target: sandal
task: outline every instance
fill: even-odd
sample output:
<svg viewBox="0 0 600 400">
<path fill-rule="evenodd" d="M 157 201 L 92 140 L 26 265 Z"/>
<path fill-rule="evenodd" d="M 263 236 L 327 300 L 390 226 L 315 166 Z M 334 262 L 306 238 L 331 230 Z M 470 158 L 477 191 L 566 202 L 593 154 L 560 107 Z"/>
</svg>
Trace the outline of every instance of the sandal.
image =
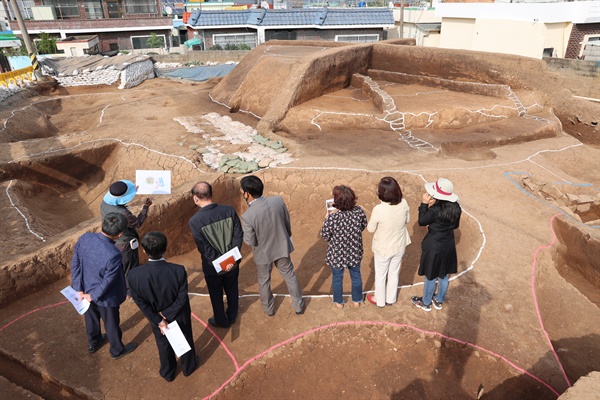
<svg viewBox="0 0 600 400">
<path fill-rule="evenodd" d="M 357 308 L 361 306 L 361 302 L 353 302 L 353 307 Z"/>
<path fill-rule="evenodd" d="M 344 306 L 344 304 L 342 303 L 334 303 L 335 305 L 338 309 L 342 309 Z"/>
</svg>

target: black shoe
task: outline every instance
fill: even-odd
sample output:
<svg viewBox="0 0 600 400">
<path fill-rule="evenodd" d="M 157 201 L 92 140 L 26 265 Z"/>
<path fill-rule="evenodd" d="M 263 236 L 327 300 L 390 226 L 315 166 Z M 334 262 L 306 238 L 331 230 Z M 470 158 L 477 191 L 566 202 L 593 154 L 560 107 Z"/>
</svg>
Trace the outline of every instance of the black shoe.
<svg viewBox="0 0 600 400">
<path fill-rule="evenodd" d="M 198 368 L 200 359 L 198 355 L 196 355 L 195 360 L 195 366 L 192 370 L 192 371 L 187 374 L 185 373 L 182 374 L 186 377 L 189 376 Z"/>
<path fill-rule="evenodd" d="M 224 325 L 217 324 L 214 317 L 212 317 L 208 319 L 209 324 L 214 327 L 223 328 L 229 328 L 229 325 L 226 326 Z"/>
<path fill-rule="evenodd" d="M 300 315 L 304 314 L 305 309 L 304 308 L 300 311 L 296 311 L 296 313 L 295 311 L 296 315 Z"/>
<path fill-rule="evenodd" d="M 102 333 L 101 338 L 98 344 L 94 346 L 88 346 L 88 352 L 91 354 L 95 353 L 107 340 L 107 335 Z"/>
<path fill-rule="evenodd" d="M 237 317 L 236 317 L 232 319 L 228 317 L 228 319 L 230 323 L 230 325 L 232 325 L 237 321 Z"/>
<path fill-rule="evenodd" d="M 423 298 L 421 297 L 413 296 L 411 299 L 412 304 L 418 307 L 427 312 L 430 312 L 431 310 L 431 304 L 427 305 L 426 306 L 423 302 Z"/>
<path fill-rule="evenodd" d="M 113 360 L 116 360 L 121 358 L 131 353 L 137 348 L 137 344 L 135 343 L 130 343 L 124 346 L 124 350 L 119 354 L 115 356 L 111 356 Z"/>
</svg>

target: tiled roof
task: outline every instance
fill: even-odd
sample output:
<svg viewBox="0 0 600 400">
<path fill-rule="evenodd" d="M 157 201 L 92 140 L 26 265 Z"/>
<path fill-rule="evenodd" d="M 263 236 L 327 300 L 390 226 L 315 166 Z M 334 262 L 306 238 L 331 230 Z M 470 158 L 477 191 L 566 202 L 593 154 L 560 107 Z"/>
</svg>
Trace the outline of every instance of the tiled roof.
<svg viewBox="0 0 600 400">
<path fill-rule="evenodd" d="M 318 9 L 308 10 L 298 9 L 300 10 L 271 10 L 267 11 L 264 19 L 261 25 L 264 26 L 289 25 L 312 25 L 319 24 L 319 18 L 323 11 Z"/>
<path fill-rule="evenodd" d="M 362 8 L 360 9 L 352 9 L 348 10 L 334 9 L 328 9 L 323 25 L 327 26 L 336 25 L 394 25 L 394 18 L 392 10 L 383 8 L 375 9 Z"/>
<path fill-rule="evenodd" d="M 324 8 L 319 9 L 266 10 L 262 9 L 219 11 L 209 11 L 195 10 L 187 23 L 193 27 L 210 27 L 244 25 L 267 26 L 291 26 L 295 25 L 302 26 L 324 26 L 329 27 L 355 25 L 368 26 L 394 25 L 393 11 L 386 8 L 344 9 L 332 9 Z"/>
</svg>

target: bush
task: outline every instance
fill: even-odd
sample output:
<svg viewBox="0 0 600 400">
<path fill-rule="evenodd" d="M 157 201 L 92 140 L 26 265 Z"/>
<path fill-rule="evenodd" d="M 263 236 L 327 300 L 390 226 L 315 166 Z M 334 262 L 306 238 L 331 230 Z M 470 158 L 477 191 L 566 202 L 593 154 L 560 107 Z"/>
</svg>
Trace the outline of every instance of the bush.
<svg viewBox="0 0 600 400">
<path fill-rule="evenodd" d="M 129 51 L 124 50 L 120 50 L 119 53 L 125 55 L 129 54 Z"/>
<path fill-rule="evenodd" d="M 251 50 L 251 47 L 249 45 L 245 44 L 240 44 L 239 46 L 239 50 Z"/>
<path fill-rule="evenodd" d="M 229 43 L 227 43 L 224 48 L 224 50 L 238 50 L 238 49 L 237 45 Z"/>
<path fill-rule="evenodd" d="M 35 41 L 35 45 L 39 54 L 52 54 L 56 53 L 57 48 L 56 47 L 56 39 L 51 35 L 44 32 L 41 32 L 39 36 L 39 40 Z"/>
<path fill-rule="evenodd" d="M 218 44 L 215 45 L 209 48 L 209 50 L 223 50 L 223 48 Z"/>
</svg>

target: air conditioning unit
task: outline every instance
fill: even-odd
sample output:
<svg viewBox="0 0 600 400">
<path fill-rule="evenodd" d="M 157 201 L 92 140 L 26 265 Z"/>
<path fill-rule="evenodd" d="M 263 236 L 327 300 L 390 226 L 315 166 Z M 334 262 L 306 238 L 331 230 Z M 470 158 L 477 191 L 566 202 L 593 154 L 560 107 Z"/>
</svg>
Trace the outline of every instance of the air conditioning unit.
<svg viewBox="0 0 600 400">
<path fill-rule="evenodd" d="M 36 20 L 56 20 L 56 14 L 54 6 L 32 6 L 31 9 L 33 15 L 33 19 Z"/>
</svg>

